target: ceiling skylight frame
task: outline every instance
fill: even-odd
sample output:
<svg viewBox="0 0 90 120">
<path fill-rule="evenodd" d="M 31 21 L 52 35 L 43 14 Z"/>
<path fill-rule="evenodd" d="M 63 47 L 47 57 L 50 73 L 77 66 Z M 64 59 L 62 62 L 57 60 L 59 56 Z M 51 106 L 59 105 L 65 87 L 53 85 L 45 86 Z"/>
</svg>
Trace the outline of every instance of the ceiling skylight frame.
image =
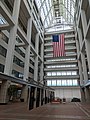
<svg viewBox="0 0 90 120">
<path fill-rule="evenodd" d="M 57 22 L 55 23 L 55 19 L 57 19 L 55 16 L 54 9 L 55 11 L 54 6 L 54 5 L 52 1 L 55 1 L 53 0 L 36 0 L 37 5 L 40 5 L 38 7 L 41 14 L 42 19 L 43 23 L 45 26 L 43 27 L 47 28 L 51 26 L 50 25 L 52 26 L 52 24 L 55 24 L 57 25 Z M 61 17 L 62 16 L 64 20 L 65 18 L 65 26 L 67 21 L 67 25 L 71 24 L 72 26 L 74 19 L 74 12 L 75 6 L 74 8 L 75 4 L 75 0 L 58 0 L 59 2 L 58 1 L 59 5 L 59 10 L 57 14 L 61 14 L 58 16 Z M 42 13 L 44 15 L 44 19 L 42 15 Z"/>
</svg>

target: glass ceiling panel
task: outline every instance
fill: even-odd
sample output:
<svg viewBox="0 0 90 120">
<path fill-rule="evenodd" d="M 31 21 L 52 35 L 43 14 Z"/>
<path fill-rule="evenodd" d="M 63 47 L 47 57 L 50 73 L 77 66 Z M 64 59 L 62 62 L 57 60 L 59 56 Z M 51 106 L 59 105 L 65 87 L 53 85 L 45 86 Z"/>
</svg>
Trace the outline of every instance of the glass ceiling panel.
<svg viewBox="0 0 90 120">
<path fill-rule="evenodd" d="M 65 29 L 73 27 L 74 17 L 75 1 L 76 0 L 35 0 L 41 15 L 42 20 L 44 24 L 44 27 L 47 29 L 45 30 L 56 29 Z"/>
<path fill-rule="evenodd" d="M 3 24 L 1 25 L 6 24 L 6 22 L 4 18 L 0 15 L 0 24 Z"/>
</svg>

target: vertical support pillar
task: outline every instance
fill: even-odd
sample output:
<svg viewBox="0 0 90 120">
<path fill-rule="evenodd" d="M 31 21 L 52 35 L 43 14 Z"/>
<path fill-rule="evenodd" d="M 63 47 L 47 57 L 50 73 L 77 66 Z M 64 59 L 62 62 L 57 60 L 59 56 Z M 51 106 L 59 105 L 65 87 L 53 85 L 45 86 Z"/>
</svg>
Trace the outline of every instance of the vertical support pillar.
<svg viewBox="0 0 90 120">
<path fill-rule="evenodd" d="M 87 82 L 88 78 L 87 67 L 86 65 L 85 56 L 82 52 L 81 55 L 83 70 L 84 80 L 86 80 Z"/>
<path fill-rule="evenodd" d="M 37 88 L 35 88 L 34 98 L 35 98 L 34 104 L 34 108 L 36 108 L 36 102 L 37 92 Z"/>
<path fill-rule="evenodd" d="M 85 12 L 84 10 L 81 10 L 81 17 L 83 30 L 84 36 L 86 36 L 87 24 Z"/>
<path fill-rule="evenodd" d="M 86 51 L 88 64 L 89 72 L 90 75 L 90 52 L 89 54 L 90 50 L 90 38 L 86 38 L 85 40 Z M 87 30 L 86 32 L 87 28 L 87 22 L 85 12 L 84 10 L 81 11 L 81 15 L 83 26 L 84 36 L 86 37 L 86 34 Z M 90 102 L 90 94 L 89 87 L 85 87 L 85 93 L 86 101 L 89 102 Z M 89 6 L 90 4 L 90 0 L 89 1 Z M 88 79 L 87 78 L 87 80 L 88 80 Z"/>
<path fill-rule="evenodd" d="M 84 73 L 83 76 L 84 76 L 84 80 L 87 80 L 88 79 L 87 68 L 85 59 L 85 55 L 81 52 L 81 58 L 82 62 L 83 72 Z M 81 30 L 82 29 L 78 28 L 78 34 L 79 38 L 80 48 L 81 50 L 82 44 L 82 35 Z"/>
<path fill-rule="evenodd" d="M 41 87 L 40 90 L 40 96 L 39 107 L 41 106 Z"/>
<path fill-rule="evenodd" d="M 45 104 L 45 87 L 43 90 L 43 95 L 44 101 L 43 99 L 43 104 Z"/>
<path fill-rule="evenodd" d="M 9 101 L 8 96 L 7 90 L 9 86 L 9 81 L 3 81 L 1 85 L 0 96 L 0 104 L 4 104 L 8 103 L 8 99 Z"/>
<path fill-rule="evenodd" d="M 44 46 L 42 42 L 41 47 L 41 57 L 42 61 L 40 69 L 40 80 L 42 84 L 43 82 L 43 71 L 44 73 L 43 66 L 43 55 L 44 53 L 43 52 Z"/>
<path fill-rule="evenodd" d="M 27 103 L 28 97 L 27 99 L 28 93 L 28 86 L 27 85 L 23 85 L 22 89 L 21 98 L 23 98 L 25 103 L 26 101 Z"/>
<path fill-rule="evenodd" d="M 34 74 L 34 80 L 37 81 L 38 79 L 38 52 L 39 40 L 39 34 L 37 32 L 35 43 L 35 49 L 37 53 L 37 55 L 35 57 L 35 61 Z"/>
<path fill-rule="evenodd" d="M 81 101 L 84 102 L 86 101 L 84 88 L 80 88 L 81 94 Z"/>
<path fill-rule="evenodd" d="M 31 86 L 29 86 L 29 91 L 28 102 L 28 111 L 30 108 L 30 98 Z"/>
<path fill-rule="evenodd" d="M 86 89 L 85 90 L 86 102 L 90 102 L 90 95 L 89 86 L 88 86 L 84 88 Z"/>
<path fill-rule="evenodd" d="M 90 52 L 89 54 L 90 50 L 90 39 L 88 40 L 89 39 L 85 40 L 86 46 L 87 58 L 89 71 L 90 72 Z M 90 74 L 90 73 L 89 73 L 89 74 Z"/>
<path fill-rule="evenodd" d="M 18 20 L 19 14 L 20 4 L 21 0 L 15 0 L 14 4 L 13 15 L 12 16 L 14 20 L 15 24 L 15 25 L 11 27 L 9 35 L 9 40 L 8 47 L 7 51 L 6 60 L 5 66 L 4 73 L 10 75 L 12 71 L 13 59 L 14 50 L 15 46 L 15 41 L 17 32 Z"/>
<path fill-rule="evenodd" d="M 32 25 L 32 17 L 28 19 L 27 33 L 27 39 L 29 44 L 26 48 L 25 55 L 25 61 L 24 74 L 24 79 L 23 77 L 24 80 L 28 79 L 29 69 L 29 65 L 30 53 L 30 49 L 31 39 Z"/>
<path fill-rule="evenodd" d="M 79 59 L 79 54 L 80 50 L 79 46 L 79 42 L 76 37 L 76 44 L 78 56 L 78 63 L 79 69 L 80 81 L 80 85 L 84 84 L 83 83 L 83 80 L 82 69 L 81 61 Z"/>
</svg>

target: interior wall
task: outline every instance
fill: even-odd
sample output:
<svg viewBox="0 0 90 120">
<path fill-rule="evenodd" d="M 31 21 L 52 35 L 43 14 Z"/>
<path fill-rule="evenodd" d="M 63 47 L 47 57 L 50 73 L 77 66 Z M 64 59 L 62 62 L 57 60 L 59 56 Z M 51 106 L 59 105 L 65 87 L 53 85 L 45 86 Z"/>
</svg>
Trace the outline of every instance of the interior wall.
<svg viewBox="0 0 90 120">
<path fill-rule="evenodd" d="M 58 97 L 62 99 L 62 98 L 66 98 L 66 99 L 69 103 L 73 97 L 80 98 L 81 100 L 81 97 L 80 88 L 56 88 L 55 91 L 55 97 Z"/>
</svg>

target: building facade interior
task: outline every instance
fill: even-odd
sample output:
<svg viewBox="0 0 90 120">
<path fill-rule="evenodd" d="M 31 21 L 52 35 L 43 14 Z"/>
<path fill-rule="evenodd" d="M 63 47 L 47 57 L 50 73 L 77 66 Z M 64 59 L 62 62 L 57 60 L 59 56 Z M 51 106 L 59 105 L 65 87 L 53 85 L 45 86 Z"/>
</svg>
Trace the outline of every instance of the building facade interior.
<svg viewBox="0 0 90 120">
<path fill-rule="evenodd" d="M 29 110 L 38 107 L 42 106 L 50 102 L 56 98 L 60 98 L 61 99 L 65 98 L 68 103 L 74 98 L 80 99 L 81 102 L 90 102 L 90 43 L 90 0 L 0 0 L 0 104 L 7 104 L 11 101 L 17 101 L 17 102 L 21 101 L 26 102 L 29 106 Z M 64 33 L 65 47 L 65 55 L 56 57 L 53 56 L 53 48 L 52 35 L 59 35 Z"/>
</svg>

